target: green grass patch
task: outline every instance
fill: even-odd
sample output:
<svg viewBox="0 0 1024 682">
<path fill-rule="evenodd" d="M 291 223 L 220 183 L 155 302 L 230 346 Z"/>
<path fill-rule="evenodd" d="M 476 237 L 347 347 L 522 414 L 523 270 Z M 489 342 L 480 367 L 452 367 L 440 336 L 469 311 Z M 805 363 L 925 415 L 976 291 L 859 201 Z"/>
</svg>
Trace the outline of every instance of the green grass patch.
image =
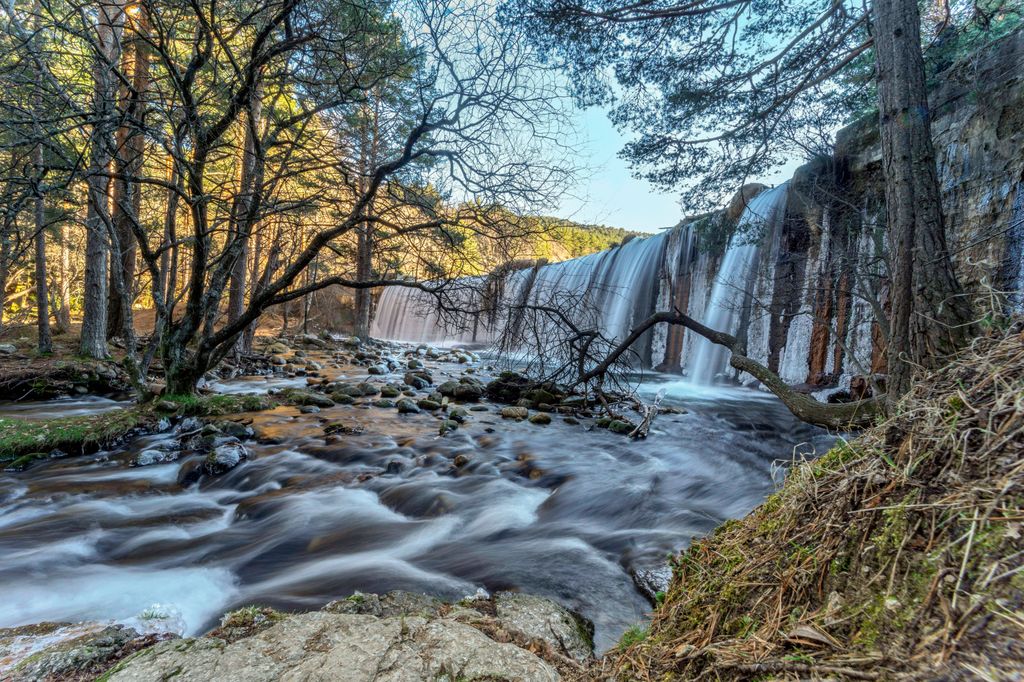
<svg viewBox="0 0 1024 682">
<path fill-rule="evenodd" d="M 42 420 L 28 420 L 13 418 L 0 418 L 0 462 L 6 463 L 8 469 L 23 470 L 37 460 L 47 458 L 52 451 L 58 450 L 70 455 L 84 454 L 109 446 L 136 428 L 149 426 L 161 416 L 218 416 L 269 409 L 277 404 L 266 396 L 234 395 L 190 396 L 166 396 L 154 403 L 136 405 L 100 414 Z M 166 409 L 173 404 L 175 409 Z"/>
<path fill-rule="evenodd" d="M 633 625 L 624 633 L 620 639 L 618 646 L 621 651 L 642 642 L 646 639 L 649 633 L 649 628 L 645 625 Z"/>
<path fill-rule="evenodd" d="M 165 395 L 160 398 L 158 402 L 169 402 L 177 405 L 177 414 L 185 416 L 220 416 L 245 412 L 259 411 L 274 408 L 277 403 L 265 395 Z"/>
<path fill-rule="evenodd" d="M 14 463 L 23 468 L 36 459 L 48 456 L 49 452 L 56 449 L 72 454 L 78 454 L 99 448 L 147 422 L 151 417 L 150 412 L 134 408 L 128 408 L 101 414 L 35 421 L 7 418 L 0 418 L 0 461 Z"/>
</svg>

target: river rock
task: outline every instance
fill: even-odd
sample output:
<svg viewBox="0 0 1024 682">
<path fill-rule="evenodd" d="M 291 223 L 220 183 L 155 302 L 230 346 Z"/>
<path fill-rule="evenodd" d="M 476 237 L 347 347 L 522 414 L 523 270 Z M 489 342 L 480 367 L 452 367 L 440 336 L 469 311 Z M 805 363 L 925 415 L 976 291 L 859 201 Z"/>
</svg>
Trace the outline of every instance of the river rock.
<svg viewBox="0 0 1024 682">
<path fill-rule="evenodd" d="M 170 452 L 154 449 L 149 449 L 141 451 L 131 462 L 130 465 L 136 467 L 147 466 L 160 463 L 171 462 L 177 459 L 180 453 L 175 452 Z"/>
<path fill-rule="evenodd" d="M 420 411 L 419 407 L 410 399 L 406 398 L 400 400 L 396 403 L 397 409 L 400 414 L 410 414 L 419 413 Z"/>
<path fill-rule="evenodd" d="M 507 630 L 519 633 L 531 639 L 538 639 L 546 642 L 556 650 L 581 661 L 590 658 L 593 652 L 593 626 L 588 621 L 547 599 L 532 595 L 508 592 L 501 592 L 494 595 L 495 616 L 499 623 Z"/>
<path fill-rule="evenodd" d="M 355 402 L 355 398 L 351 395 L 338 391 L 336 391 L 330 396 L 335 403 L 339 405 L 350 405 Z"/>
<path fill-rule="evenodd" d="M 232 441 L 216 446 L 214 449 L 205 459 L 203 467 L 206 473 L 214 476 L 223 474 L 237 466 L 248 454 L 244 446 L 240 442 Z"/>
<path fill-rule="evenodd" d="M 501 410 L 501 416 L 506 419 L 510 419 L 521 420 L 529 418 L 529 411 L 526 407 L 518 406 L 509 406 L 511 407 L 506 407 Z"/>
<path fill-rule="evenodd" d="M 499 376 L 486 385 L 486 393 L 491 399 L 502 402 L 512 403 L 518 400 L 522 392 L 529 386 L 530 382 L 527 378 L 515 372 L 507 371 L 501 373 Z"/>
<path fill-rule="evenodd" d="M 306 391 L 294 390 L 288 392 L 286 396 L 292 403 L 299 406 L 310 405 L 322 408 L 326 408 L 334 406 L 334 401 L 326 395 L 312 391 Z"/>
<path fill-rule="evenodd" d="M 452 397 L 454 394 L 456 389 L 459 385 L 457 381 L 450 380 L 442 383 L 437 387 L 437 392 L 444 396 Z"/>
<path fill-rule="evenodd" d="M 388 384 L 381 387 L 380 394 L 382 398 L 396 398 L 401 395 L 401 390 L 397 387 L 392 384 Z"/>
<path fill-rule="evenodd" d="M 372 365 L 368 367 L 367 372 L 372 375 L 384 375 L 388 373 L 388 368 L 382 365 Z"/>
<path fill-rule="evenodd" d="M 410 616 L 420 616 L 428 619 L 437 616 L 445 604 L 439 599 L 424 594 L 395 590 L 382 595 L 357 592 L 345 599 L 332 602 L 326 605 L 322 610 L 335 613 L 371 615 L 379 617 Z"/>
<path fill-rule="evenodd" d="M 380 393 L 380 386 L 366 382 L 359 382 L 355 387 L 360 393 L 363 396 L 372 396 Z"/>
<path fill-rule="evenodd" d="M 418 390 L 424 389 L 431 385 L 433 382 L 431 375 L 424 371 L 410 371 L 405 374 L 403 378 L 406 384 Z"/>
<path fill-rule="evenodd" d="M 289 347 L 282 342 L 276 342 L 267 347 L 267 352 L 276 355 L 281 355 L 289 352 Z"/>
<path fill-rule="evenodd" d="M 227 435 L 241 440 L 253 437 L 254 432 L 251 426 L 236 421 L 224 420 L 215 423 L 219 430 Z"/>
<path fill-rule="evenodd" d="M 542 412 L 538 412 L 529 418 L 530 423 L 537 425 L 547 425 L 551 423 L 551 418 L 549 414 Z"/>
<path fill-rule="evenodd" d="M 176 478 L 178 485 L 182 487 L 188 487 L 196 483 L 202 478 L 204 471 L 204 458 L 192 458 L 183 462 L 179 467 Z"/>
<path fill-rule="evenodd" d="M 292 616 L 250 637 L 231 642 L 212 637 L 163 642 L 122 662 L 108 673 L 107 682 L 129 682 L 172 679 L 182 682 L 268 682 L 280 680 L 344 680 L 348 682 L 434 682 L 441 679 L 478 680 L 486 679 L 529 682 L 553 682 L 559 679 L 556 670 L 533 654 L 512 644 L 495 642 L 474 627 L 451 619 L 401 615 L 388 617 L 321 611 Z"/>
<path fill-rule="evenodd" d="M 143 635 L 131 628 L 121 625 L 106 626 L 96 623 L 74 624 L 44 624 L 0 631 L 0 660 L 7 662 L 21 658 L 13 667 L 5 671 L 4 681 L 19 682 L 43 680 L 65 680 L 94 679 L 118 660 L 156 641 L 155 635 Z M 27 656 L 21 657 L 16 649 L 43 643 L 43 649 L 26 649 Z M 31 632 L 40 628 L 49 628 L 48 632 Z"/>
<path fill-rule="evenodd" d="M 629 422 L 624 420 L 613 419 L 608 423 L 607 428 L 614 433 L 625 434 L 631 433 L 635 428 L 635 426 Z"/>
<path fill-rule="evenodd" d="M 653 568 L 647 568 L 630 570 L 630 575 L 638 589 L 653 605 L 657 605 L 659 598 L 659 593 L 667 592 L 672 579 L 672 569 L 666 565 Z"/>
<path fill-rule="evenodd" d="M 431 399 L 425 398 L 418 401 L 417 406 L 421 409 L 431 411 L 435 411 L 441 408 L 441 403 Z"/>
<path fill-rule="evenodd" d="M 304 345 L 317 348 L 323 348 L 327 345 L 325 341 L 312 334 L 304 334 L 299 337 L 299 341 Z"/>
</svg>

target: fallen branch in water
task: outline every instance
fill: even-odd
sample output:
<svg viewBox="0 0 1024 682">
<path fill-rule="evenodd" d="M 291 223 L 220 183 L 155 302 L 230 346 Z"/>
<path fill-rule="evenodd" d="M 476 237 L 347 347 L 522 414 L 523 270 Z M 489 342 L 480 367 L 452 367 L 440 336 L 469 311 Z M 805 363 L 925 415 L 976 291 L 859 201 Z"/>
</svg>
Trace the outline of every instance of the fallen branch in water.
<svg viewBox="0 0 1024 682">
<path fill-rule="evenodd" d="M 601 362 L 579 376 L 578 383 L 582 384 L 598 379 L 608 373 L 613 366 L 648 329 L 662 323 L 683 326 L 708 340 L 729 350 L 731 366 L 749 374 L 761 382 L 765 387 L 779 398 L 793 414 L 803 421 L 828 428 L 842 430 L 865 428 L 876 423 L 879 416 L 884 414 L 884 396 L 879 396 L 848 403 L 826 404 L 793 389 L 774 371 L 747 356 L 744 344 L 734 336 L 709 328 L 678 310 L 670 312 L 657 312 L 638 324 L 625 339 L 616 346 Z"/>
</svg>

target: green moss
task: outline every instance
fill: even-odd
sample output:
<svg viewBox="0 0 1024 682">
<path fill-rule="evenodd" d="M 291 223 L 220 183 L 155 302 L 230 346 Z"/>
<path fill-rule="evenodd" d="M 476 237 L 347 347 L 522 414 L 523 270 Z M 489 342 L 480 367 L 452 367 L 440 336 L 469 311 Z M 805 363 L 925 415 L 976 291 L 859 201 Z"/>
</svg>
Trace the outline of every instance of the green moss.
<svg viewBox="0 0 1024 682">
<path fill-rule="evenodd" d="M 23 469 L 55 450 L 71 455 L 85 453 L 109 446 L 135 429 L 156 422 L 157 416 L 154 404 L 142 404 L 99 414 L 43 420 L 28 420 L 12 418 L 0 418 L 0 462 L 10 462 L 7 468 Z M 184 416 L 218 416 L 269 409 L 277 404 L 265 396 L 249 395 L 228 395 L 194 396 L 171 395 L 162 397 L 159 402 L 176 405 L 175 413 Z"/>
<path fill-rule="evenodd" d="M 60 450 L 73 455 L 101 447 L 121 437 L 134 428 L 143 424 L 149 419 L 149 412 L 136 408 L 128 408 L 102 414 L 44 420 L 29 420 L 0 418 L 0 462 L 12 461 L 12 466 L 25 466 L 54 450 Z"/>
<path fill-rule="evenodd" d="M 189 416 L 220 416 L 239 413 L 265 410 L 276 406 L 276 402 L 264 395 L 212 395 L 208 396 L 190 395 L 167 395 L 162 397 L 160 401 L 168 401 L 178 406 L 178 414 Z"/>
</svg>

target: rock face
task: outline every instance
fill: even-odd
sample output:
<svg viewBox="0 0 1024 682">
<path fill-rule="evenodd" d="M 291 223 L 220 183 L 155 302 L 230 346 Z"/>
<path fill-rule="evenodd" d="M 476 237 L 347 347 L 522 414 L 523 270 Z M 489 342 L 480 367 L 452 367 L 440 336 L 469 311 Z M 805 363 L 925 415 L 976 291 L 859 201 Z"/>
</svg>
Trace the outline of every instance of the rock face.
<svg viewBox="0 0 1024 682">
<path fill-rule="evenodd" d="M 550 658 L 569 657 L 582 661 L 593 656 L 585 623 L 552 602 L 538 597 L 505 593 L 491 599 L 468 600 L 452 606 L 429 597 L 394 591 L 386 595 L 358 595 L 329 604 L 321 611 L 290 616 L 250 636 L 231 641 L 212 636 L 162 642 L 121 662 L 103 678 L 112 682 L 145 682 L 172 679 L 183 682 L 268 682 L 280 680 L 344 680 L 348 682 L 434 682 L 438 680 L 552 682 L 561 679 L 556 667 L 531 651 L 556 652 Z"/>
</svg>

